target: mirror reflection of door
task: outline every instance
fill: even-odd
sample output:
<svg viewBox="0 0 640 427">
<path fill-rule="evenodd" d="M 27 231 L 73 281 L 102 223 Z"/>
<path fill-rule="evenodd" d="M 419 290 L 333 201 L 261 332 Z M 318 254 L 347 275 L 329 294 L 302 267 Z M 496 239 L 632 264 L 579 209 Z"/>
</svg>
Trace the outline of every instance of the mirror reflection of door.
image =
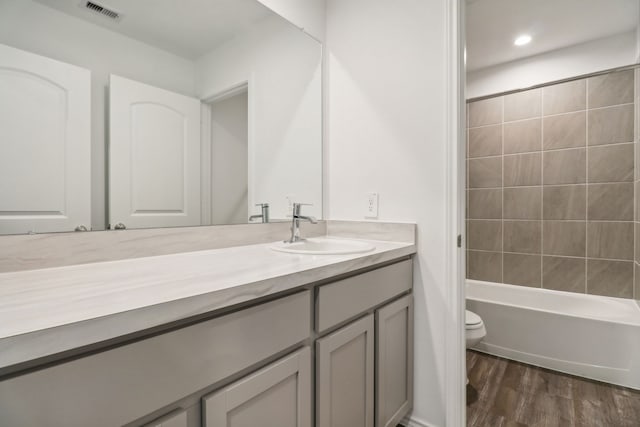
<svg viewBox="0 0 640 427">
<path fill-rule="evenodd" d="M 0 234 L 20 234 L 32 232 L 72 231 L 91 227 L 90 196 L 90 71 L 73 65 L 0 44 Z"/>
<path fill-rule="evenodd" d="M 109 161 L 110 205 L 110 228 L 138 228 L 168 226 L 195 226 L 201 224 L 200 193 L 200 100 L 117 76 L 112 75 L 110 81 L 110 132 Z"/>
</svg>

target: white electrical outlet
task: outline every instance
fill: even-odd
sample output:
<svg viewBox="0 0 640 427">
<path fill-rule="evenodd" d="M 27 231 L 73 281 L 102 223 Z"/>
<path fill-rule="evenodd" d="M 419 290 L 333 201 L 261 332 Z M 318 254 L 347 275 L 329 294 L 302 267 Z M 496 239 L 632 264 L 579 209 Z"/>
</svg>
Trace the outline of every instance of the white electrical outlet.
<svg viewBox="0 0 640 427">
<path fill-rule="evenodd" d="M 378 193 L 373 192 L 366 194 L 366 201 L 365 218 L 378 218 Z"/>
</svg>

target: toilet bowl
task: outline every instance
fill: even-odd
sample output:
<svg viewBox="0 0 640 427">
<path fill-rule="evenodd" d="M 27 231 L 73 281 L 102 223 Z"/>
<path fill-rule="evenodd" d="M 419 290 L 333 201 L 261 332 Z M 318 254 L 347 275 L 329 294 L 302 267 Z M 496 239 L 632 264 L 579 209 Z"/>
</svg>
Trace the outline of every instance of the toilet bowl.
<svg viewBox="0 0 640 427">
<path fill-rule="evenodd" d="M 467 349 L 472 347 L 479 343 L 486 335 L 486 330 L 483 322 L 480 316 L 473 312 L 465 309 L 465 324 L 466 346 Z M 467 377 L 467 384 L 469 384 L 469 381 Z"/>
<path fill-rule="evenodd" d="M 474 346 L 480 342 L 486 335 L 486 331 L 485 326 L 481 318 L 476 314 L 468 310 L 465 310 L 465 318 L 466 348 L 470 348 Z"/>
</svg>

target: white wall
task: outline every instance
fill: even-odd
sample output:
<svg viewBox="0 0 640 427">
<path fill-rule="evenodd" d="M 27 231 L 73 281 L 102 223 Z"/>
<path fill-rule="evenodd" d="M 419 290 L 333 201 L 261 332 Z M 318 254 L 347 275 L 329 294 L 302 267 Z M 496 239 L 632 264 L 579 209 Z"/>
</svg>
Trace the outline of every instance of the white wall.
<svg viewBox="0 0 640 427">
<path fill-rule="evenodd" d="M 561 49 L 519 60 L 482 69 L 467 73 L 467 85 L 466 90 L 468 99 L 532 86 L 636 63 L 637 53 L 637 36 L 636 31 L 625 33 L 598 40 Z"/>
<path fill-rule="evenodd" d="M 250 152 L 249 167 L 249 206 L 258 203 L 270 203 L 270 216 L 275 219 L 285 218 L 287 213 L 286 195 L 294 195 L 294 201 L 314 204 L 303 211 L 307 214 L 322 217 L 322 185 L 321 44 L 277 16 L 273 16 L 262 21 L 246 33 L 233 39 L 197 60 L 198 95 L 204 99 L 223 92 L 245 81 L 249 81 L 249 148 Z"/>
<path fill-rule="evenodd" d="M 257 0 L 266 6 L 295 25 L 303 29 L 312 36 L 323 42 L 325 35 L 325 0 Z"/>
<path fill-rule="evenodd" d="M 195 64 L 179 57 L 65 14 L 32 1 L 16 0 L 0 1 L 0 43 L 69 63 L 91 70 L 92 91 L 91 124 L 92 228 L 103 229 L 106 223 L 105 206 L 106 147 L 105 142 L 106 96 L 109 72 L 187 95 L 193 95 L 195 90 Z"/>
<path fill-rule="evenodd" d="M 242 224 L 248 222 L 248 196 L 247 192 L 248 152 L 248 103 L 247 92 L 239 94 L 211 104 L 211 224 Z"/>
<path fill-rule="evenodd" d="M 447 288 L 455 284 L 446 282 L 446 194 L 447 168 L 445 130 L 447 102 L 446 97 L 446 1 L 402 0 L 327 0 L 326 66 L 328 167 L 329 173 L 329 219 L 364 220 L 365 192 L 379 192 L 379 219 L 385 221 L 409 221 L 418 223 L 418 253 L 415 263 L 414 283 L 415 311 L 415 374 L 414 419 L 435 426 L 445 426 L 444 378 L 445 368 L 445 316 L 447 312 Z"/>
</svg>

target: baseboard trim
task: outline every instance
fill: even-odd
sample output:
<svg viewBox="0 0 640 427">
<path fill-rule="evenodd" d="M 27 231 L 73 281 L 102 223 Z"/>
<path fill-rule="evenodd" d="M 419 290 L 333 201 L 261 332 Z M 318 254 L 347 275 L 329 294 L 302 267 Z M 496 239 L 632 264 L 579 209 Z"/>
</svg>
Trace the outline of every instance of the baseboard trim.
<svg viewBox="0 0 640 427">
<path fill-rule="evenodd" d="M 415 418 L 409 417 L 405 417 L 405 418 L 401 420 L 400 424 L 405 427 L 436 427 L 436 426 Z"/>
</svg>

